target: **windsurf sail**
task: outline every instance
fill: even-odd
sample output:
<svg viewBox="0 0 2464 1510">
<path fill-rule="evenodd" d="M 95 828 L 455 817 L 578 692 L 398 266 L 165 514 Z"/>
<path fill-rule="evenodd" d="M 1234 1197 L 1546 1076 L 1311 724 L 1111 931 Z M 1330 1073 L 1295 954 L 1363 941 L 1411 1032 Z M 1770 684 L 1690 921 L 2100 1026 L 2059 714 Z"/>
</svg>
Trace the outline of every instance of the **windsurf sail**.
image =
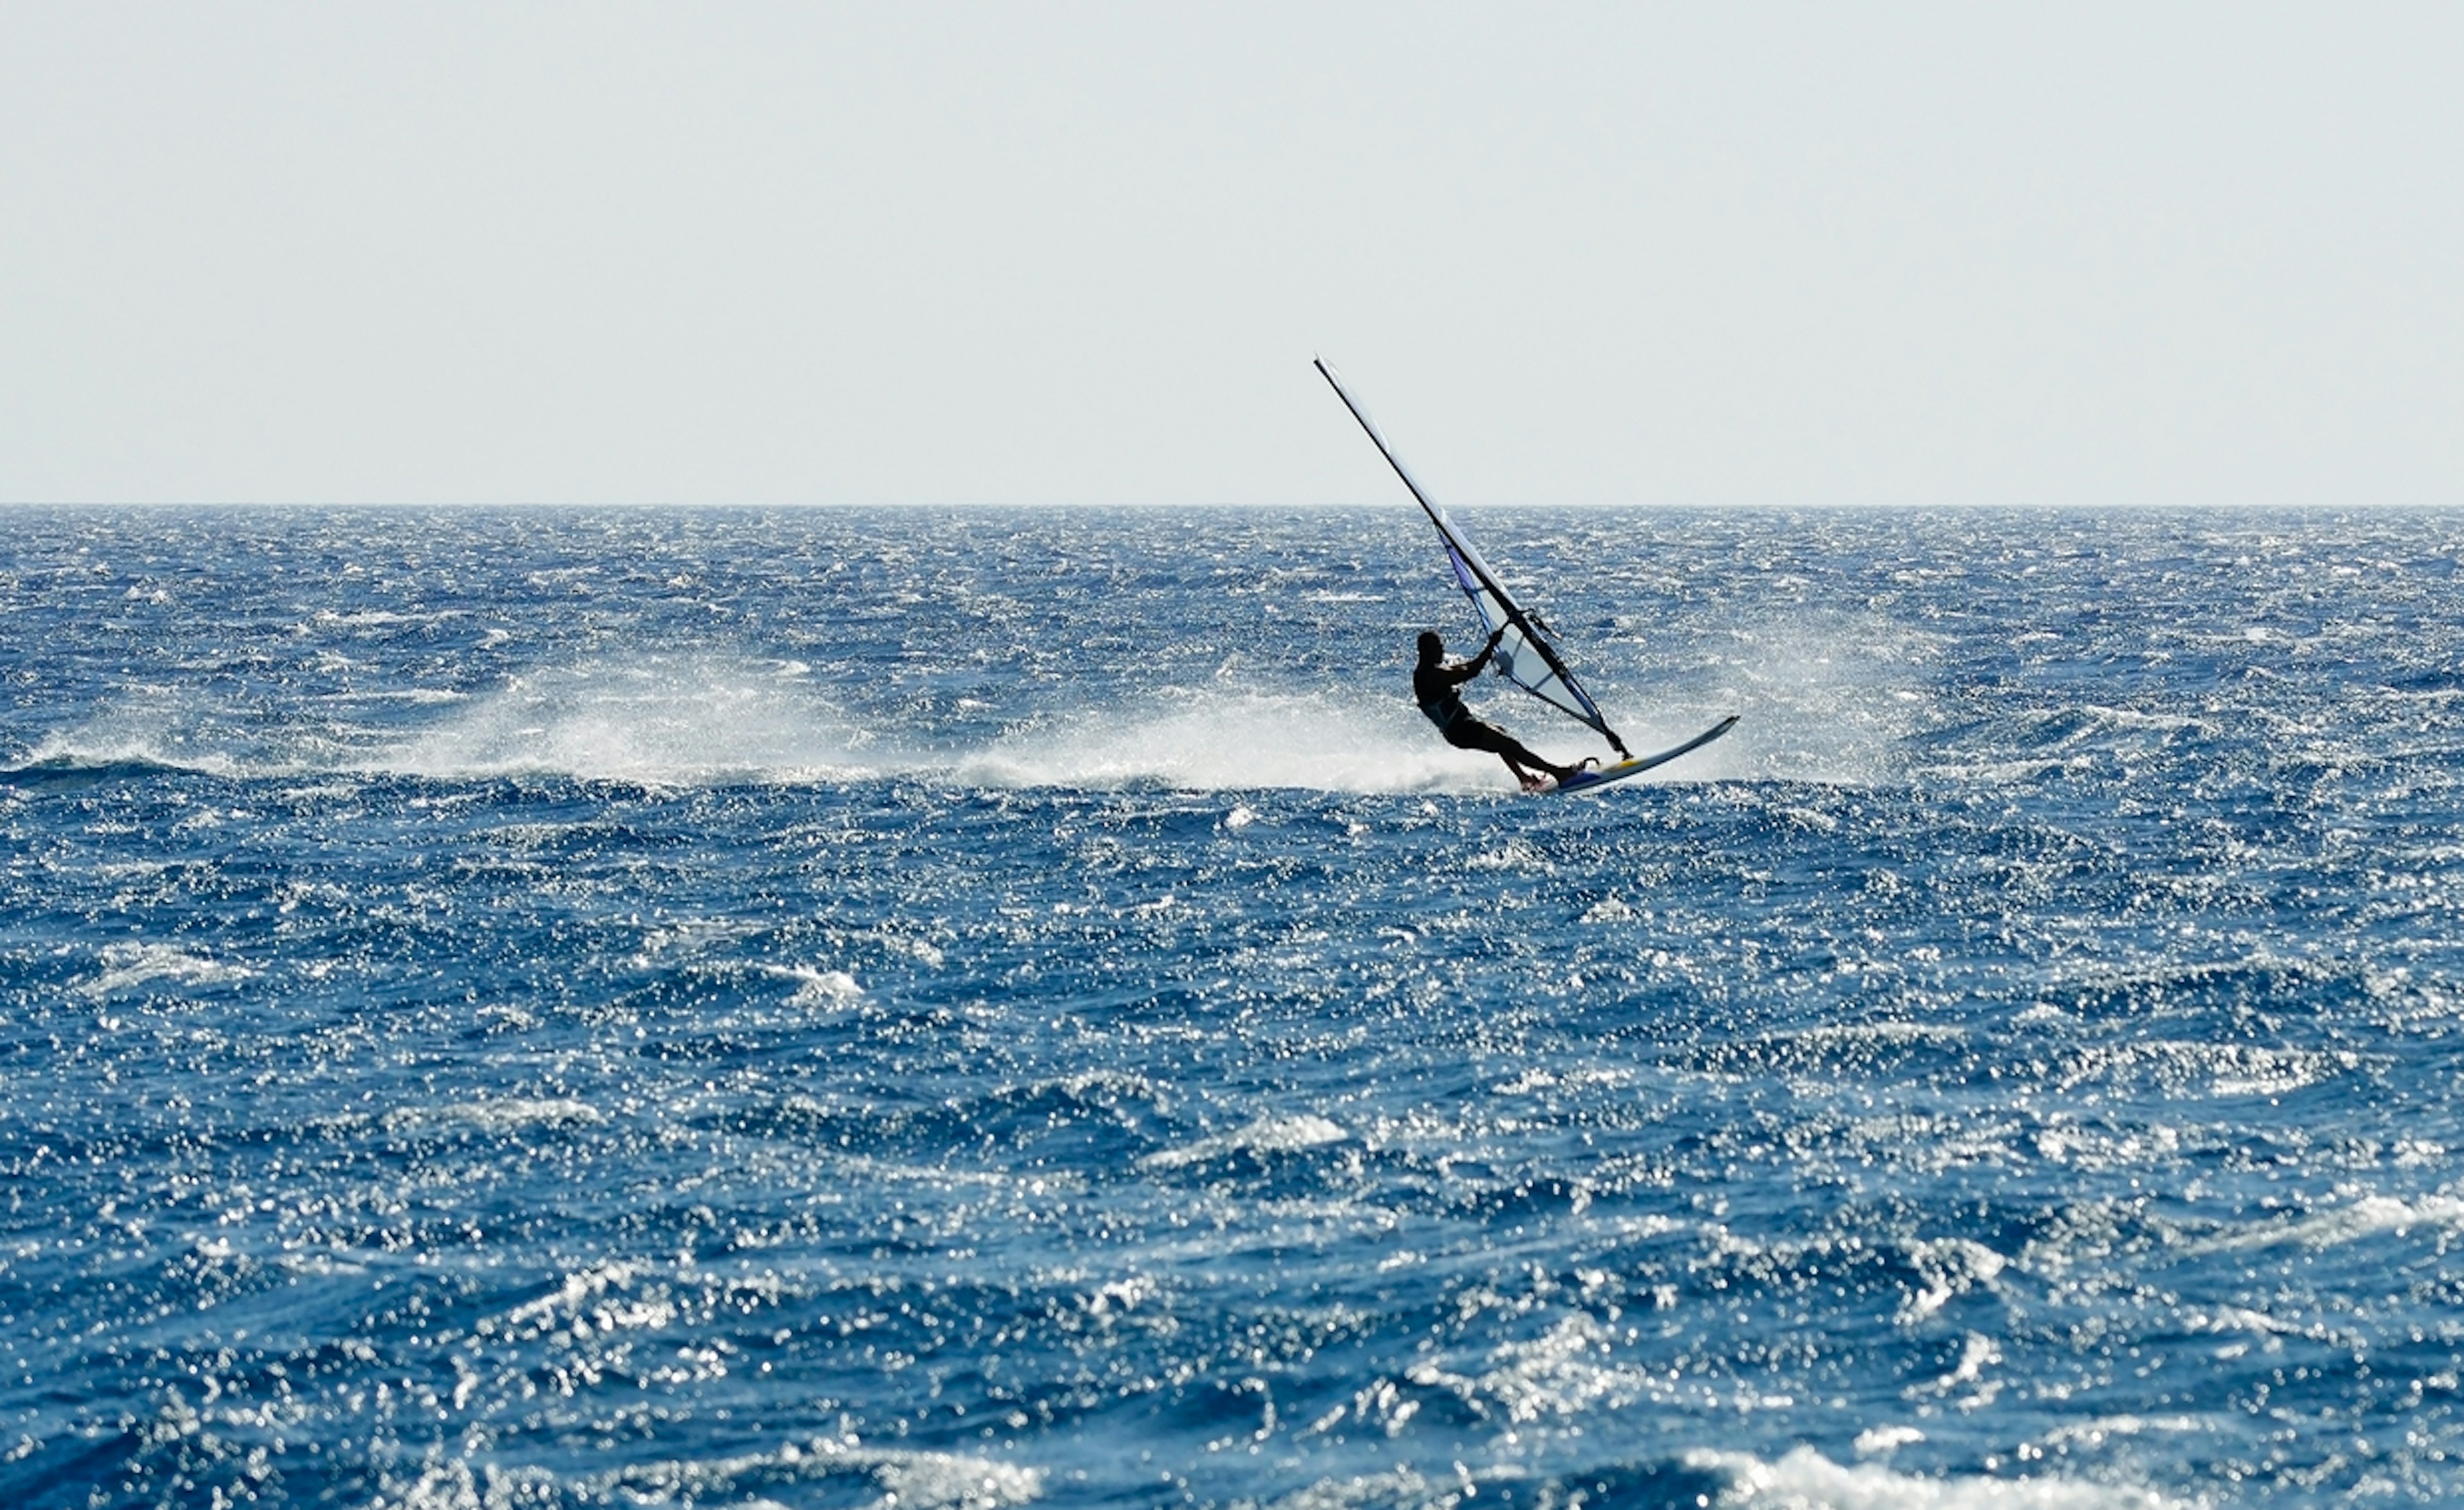
<svg viewBox="0 0 2464 1510">
<path fill-rule="evenodd" d="M 1631 756 L 1622 739 L 1612 730 L 1551 643 L 1552 632 L 1538 616 L 1522 606 L 1508 594 L 1463 533 L 1423 490 L 1330 365 L 1318 358 L 1313 362 L 1438 529 L 1457 585 L 1469 598 L 1486 633 L 1504 632 L 1492 662 L 1500 672 L 1522 689 L 1599 733 L 1621 756 Z"/>
</svg>

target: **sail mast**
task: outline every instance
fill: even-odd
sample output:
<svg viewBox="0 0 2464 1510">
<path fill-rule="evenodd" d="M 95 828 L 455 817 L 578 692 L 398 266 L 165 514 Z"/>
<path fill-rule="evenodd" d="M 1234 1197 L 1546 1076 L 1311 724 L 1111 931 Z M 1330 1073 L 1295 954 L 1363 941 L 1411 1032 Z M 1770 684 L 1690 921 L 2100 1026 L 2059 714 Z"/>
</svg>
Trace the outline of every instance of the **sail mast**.
<svg viewBox="0 0 2464 1510">
<path fill-rule="evenodd" d="M 1502 623 L 1487 625 L 1508 631 L 1512 645 L 1501 643 L 1500 670 L 1520 687 L 1598 732 L 1621 756 L 1630 754 L 1532 619 L 1499 583 L 1475 548 L 1419 485 L 1324 359 L 1312 359 L 1314 364 L 1440 532 L 1461 585 L 1486 624 L 1492 602 Z M 1537 666 L 1524 665 L 1527 649 Z"/>
<path fill-rule="evenodd" d="M 1451 547 L 1456 547 L 1483 585 L 1519 624 L 1525 617 L 1474 554 L 1461 551 L 1462 539 L 1441 509 L 1433 503 L 1360 406 L 1322 359 L 1313 359 L 1313 365 L 1319 370 Z"/>
</svg>

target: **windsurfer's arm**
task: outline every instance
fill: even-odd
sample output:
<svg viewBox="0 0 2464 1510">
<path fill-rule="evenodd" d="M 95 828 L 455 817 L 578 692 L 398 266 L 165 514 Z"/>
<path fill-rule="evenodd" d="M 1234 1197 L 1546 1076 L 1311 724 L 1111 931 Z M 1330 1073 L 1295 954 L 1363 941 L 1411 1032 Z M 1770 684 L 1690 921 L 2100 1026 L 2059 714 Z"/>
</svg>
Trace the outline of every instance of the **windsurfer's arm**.
<svg viewBox="0 0 2464 1510">
<path fill-rule="evenodd" d="M 1478 674 L 1491 659 L 1506 630 L 1502 627 L 1491 635 L 1480 652 L 1449 672 L 1450 678 L 1457 683 L 1467 681 Z"/>
</svg>

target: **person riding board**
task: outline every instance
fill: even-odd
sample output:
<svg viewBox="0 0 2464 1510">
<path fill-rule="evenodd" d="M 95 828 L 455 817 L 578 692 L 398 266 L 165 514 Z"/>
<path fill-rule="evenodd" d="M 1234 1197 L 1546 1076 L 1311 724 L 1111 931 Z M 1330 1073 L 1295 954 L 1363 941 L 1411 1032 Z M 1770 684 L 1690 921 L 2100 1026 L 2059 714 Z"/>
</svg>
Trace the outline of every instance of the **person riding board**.
<svg viewBox="0 0 2464 1510">
<path fill-rule="evenodd" d="M 1451 667 L 1443 663 L 1443 641 L 1436 631 L 1422 631 L 1418 638 L 1419 663 L 1414 673 L 1414 695 L 1419 709 L 1451 746 L 1498 754 L 1526 790 L 1537 789 L 1541 782 L 1533 768 L 1559 781 L 1596 761 L 1587 759 L 1580 765 L 1554 765 L 1529 750 L 1498 727 L 1473 716 L 1456 689 L 1480 672 L 1490 661 L 1506 631 L 1501 626 L 1475 657 Z"/>
</svg>

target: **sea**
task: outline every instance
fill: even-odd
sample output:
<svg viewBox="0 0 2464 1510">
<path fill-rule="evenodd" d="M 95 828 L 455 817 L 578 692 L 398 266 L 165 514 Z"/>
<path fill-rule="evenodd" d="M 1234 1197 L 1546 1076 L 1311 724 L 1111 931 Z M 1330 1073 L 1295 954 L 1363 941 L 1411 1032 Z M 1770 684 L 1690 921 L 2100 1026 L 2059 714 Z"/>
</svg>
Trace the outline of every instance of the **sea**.
<svg viewBox="0 0 2464 1510">
<path fill-rule="evenodd" d="M 2464 514 L 2417 512 L 1465 510 L 1459 516 L 1639 753 L 1740 714 L 1728 736 L 1640 778 L 1590 794 L 1525 796 L 1497 760 L 1443 746 L 1409 700 L 1415 633 L 1479 639 L 1425 521 L 1412 509 L 12 509 L 0 513 L 0 1499 L 12 1506 L 627 1507 L 1783 1507 L 2079 1510 L 2464 1501 Z M 1469 700 L 1552 759 L 1607 754 L 1592 732 L 1487 677 Z"/>
</svg>

